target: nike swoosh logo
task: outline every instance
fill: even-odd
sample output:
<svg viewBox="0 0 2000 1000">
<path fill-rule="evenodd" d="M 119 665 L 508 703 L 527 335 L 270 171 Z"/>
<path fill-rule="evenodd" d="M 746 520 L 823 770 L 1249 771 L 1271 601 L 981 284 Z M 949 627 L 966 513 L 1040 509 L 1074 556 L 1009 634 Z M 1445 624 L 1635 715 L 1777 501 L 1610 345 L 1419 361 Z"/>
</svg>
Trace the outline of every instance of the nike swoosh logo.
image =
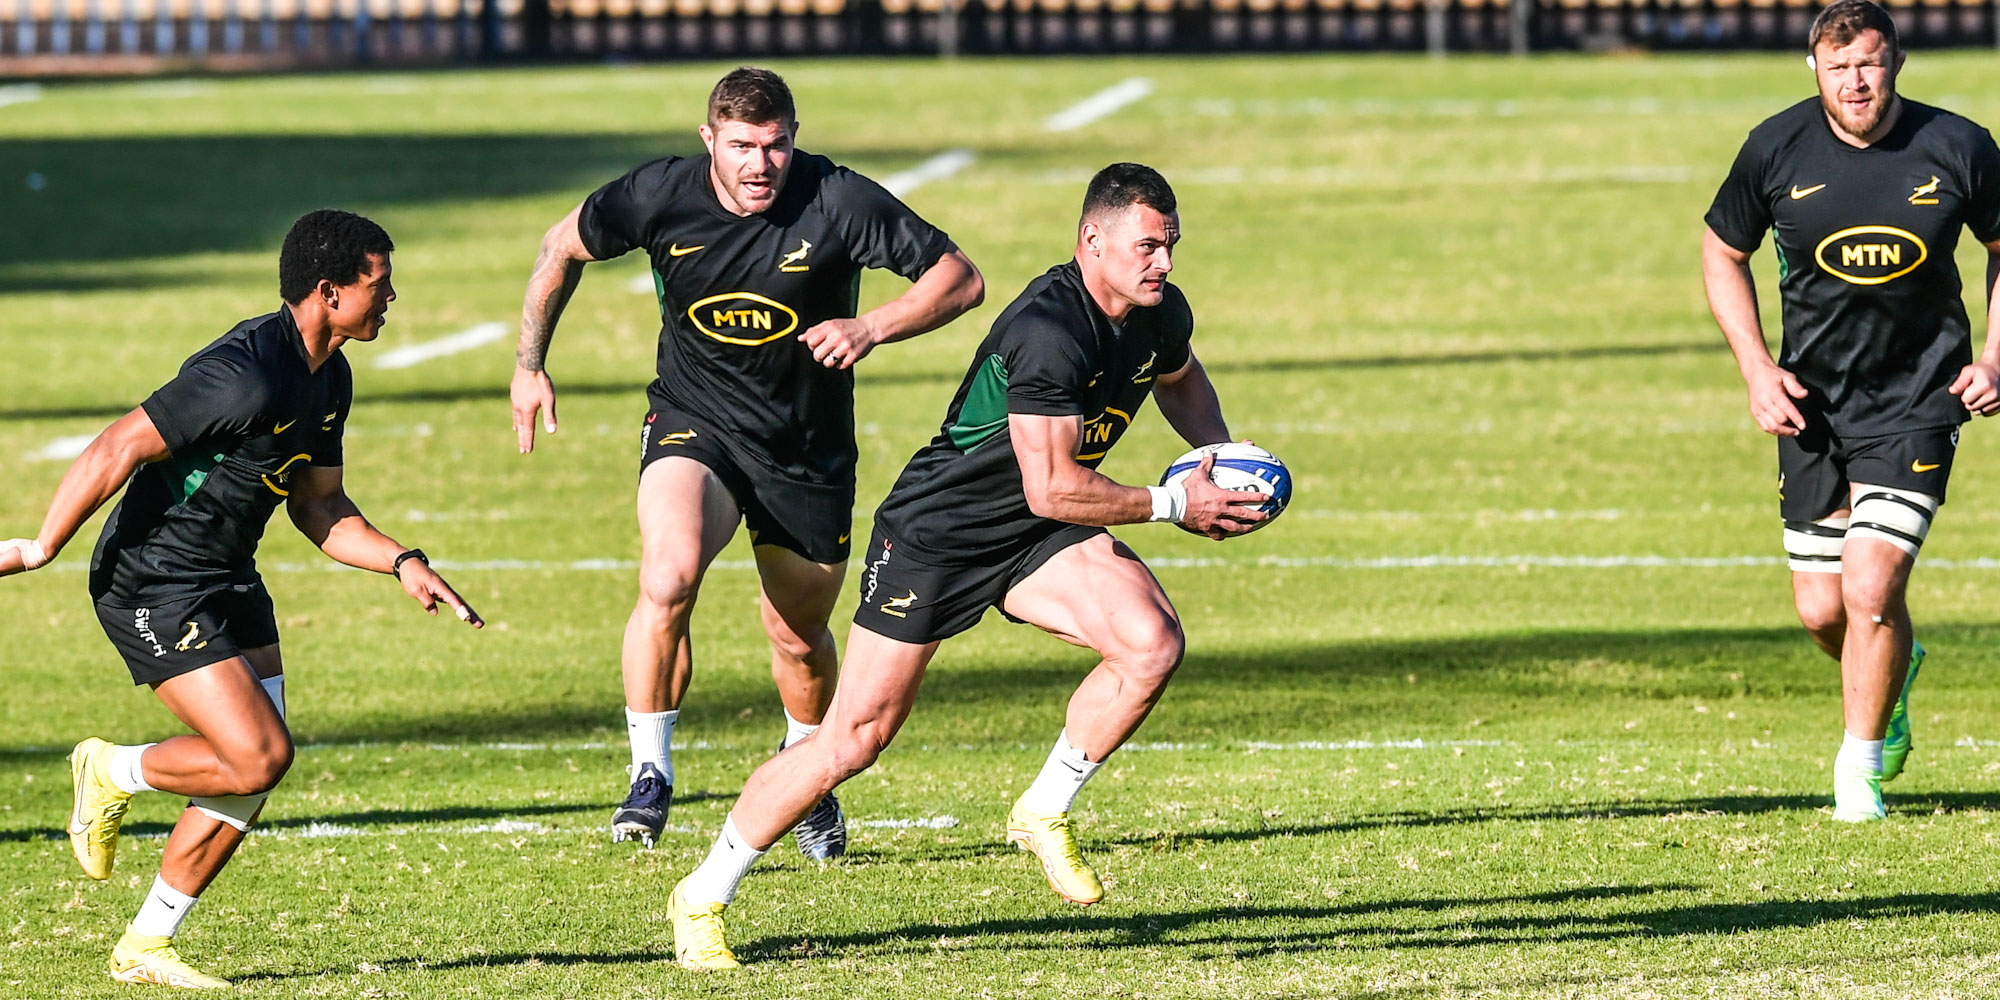
<svg viewBox="0 0 2000 1000">
<path fill-rule="evenodd" d="M 72 816 L 68 828 L 68 833 L 72 836 L 80 836 L 86 832 L 88 828 L 87 824 L 82 823 L 77 819 L 73 806 Z"/>
<path fill-rule="evenodd" d="M 1913 460 L 1911 467 L 1912 471 L 1916 473 L 1924 473 L 1939 468 L 1942 463 L 1936 463 L 1926 464 Z"/>
<path fill-rule="evenodd" d="M 670 246 L 669 253 L 671 257 L 677 257 L 684 256 L 705 249 L 705 245 L 700 245 L 683 248 L 675 244 Z"/>
<path fill-rule="evenodd" d="M 850 535 L 844 534 L 837 539 L 837 544 L 844 544 L 848 542 Z"/>
<path fill-rule="evenodd" d="M 296 417 L 294 420 L 276 425 L 273 431 L 274 435 L 283 433 L 297 422 Z"/>
<path fill-rule="evenodd" d="M 1801 188 L 1795 185 L 1790 189 L 1790 196 L 1792 200 L 1799 200 L 1819 191 L 1827 186 L 1826 182 L 1807 188 Z"/>
</svg>

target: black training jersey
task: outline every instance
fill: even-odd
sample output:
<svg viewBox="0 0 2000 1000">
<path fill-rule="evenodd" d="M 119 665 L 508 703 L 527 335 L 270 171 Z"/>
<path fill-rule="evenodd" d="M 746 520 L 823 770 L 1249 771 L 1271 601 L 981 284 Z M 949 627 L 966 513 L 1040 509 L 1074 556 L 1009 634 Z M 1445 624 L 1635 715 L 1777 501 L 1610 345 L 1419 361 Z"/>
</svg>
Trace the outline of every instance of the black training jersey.
<svg viewBox="0 0 2000 1000">
<path fill-rule="evenodd" d="M 1179 371 L 1189 360 L 1193 318 L 1184 294 L 1168 283 L 1160 306 L 1132 309 L 1122 326 L 1113 325 L 1089 296 L 1074 260 L 1042 274 L 1001 314 L 980 346 L 938 434 L 912 458 L 876 514 L 876 525 L 897 544 L 912 546 L 916 560 L 947 564 L 981 563 L 1036 542 L 1062 525 L 1031 512 L 1007 425 L 1009 413 L 1085 418 L 1076 460 L 1095 469 L 1141 409 L 1158 375 Z"/>
<path fill-rule="evenodd" d="M 697 414 L 744 440 L 730 443 L 786 477 L 819 483 L 852 483 L 855 458 L 851 370 L 827 369 L 797 337 L 823 320 L 855 317 L 861 270 L 883 267 L 913 281 L 953 247 L 953 243 L 876 183 L 823 157 L 797 152 L 776 203 L 765 212 L 740 217 L 723 208 L 710 183 L 710 156 L 665 158 L 641 166 L 588 196 L 578 216 L 583 245 L 595 259 L 611 259 L 638 247 L 648 251 L 663 322 L 651 394 L 664 404 Z"/>
<path fill-rule="evenodd" d="M 1775 115 L 1752 130 L 1707 214 L 1707 224 L 1727 245 L 1753 252 L 1771 229 L 1779 258 L 1784 337 L 1780 363 L 1811 391 L 1800 408 L 1841 435 L 1870 436 L 1961 423 L 1969 414 L 1947 387 L 1973 358 L 1954 253 L 1964 226 L 1982 243 L 2000 239 L 2000 152 L 1986 129 L 1941 109 L 1902 99 L 1900 118 L 1885 139 L 1867 148 L 1850 147 L 1835 135 L 1816 96 Z"/>
<path fill-rule="evenodd" d="M 137 470 L 102 532 L 90 567 L 93 598 L 117 607 L 144 607 L 228 585 L 257 581 L 254 552 L 271 514 L 287 498 L 290 472 L 299 465 L 341 466 L 342 432 L 353 399 L 349 363 L 336 352 L 314 373 L 289 308 L 247 320 L 185 362 L 176 377 L 141 403 L 170 451 L 170 457 Z"/>
</svg>

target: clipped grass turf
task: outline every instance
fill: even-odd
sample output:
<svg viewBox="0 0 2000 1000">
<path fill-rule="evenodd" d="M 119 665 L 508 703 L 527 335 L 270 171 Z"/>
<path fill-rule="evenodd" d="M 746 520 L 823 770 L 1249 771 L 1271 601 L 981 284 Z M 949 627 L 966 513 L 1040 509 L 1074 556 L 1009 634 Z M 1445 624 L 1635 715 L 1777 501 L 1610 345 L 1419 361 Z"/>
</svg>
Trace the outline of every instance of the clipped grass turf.
<svg viewBox="0 0 2000 1000">
<path fill-rule="evenodd" d="M 563 430 L 522 459 L 508 429 L 506 344 L 402 370 L 374 370 L 371 354 L 514 316 L 541 231 L 595 185 L 653 154 L 693 151 L 695 116 L 720 64 L 69 85 L 0 113 L 0 290 L 10 390 L 0 401 L 0 535 L 31 534 L 66 463 L 33 457 L 55 439 L 95 432 L 237 319 L 273 308 L 277 239 L 301 211 L 333 204 L 374 215 L 397 239 L 398 300 L 381 344 L 359 345 L 346 483 L 379 525 L 431 553 L 492 623 L 483 634 L 424 617 L 386 580 L 330 567 L 278 518 L 261 559 L 278 598 L 300 756 L 257 832 L 182 934 L 188 957 L 261 996 L 508 997 L 1541 997 L 1988 996 L 1999 987 L 2000 752 L 1991 554 L 2000 546 L 2000 438 L 1975 424 L 1911 595 L 1930 660 L 1914 698 L 1918 751 L 1890 792 L 1891 823 L 1861 830 L 1831 823 L 1828 768 L 1839 738 L 1837 675 L 1794 625 L 1778 545 L 1770 442 L 1749 423 L 1735 371 L 1702 305 L 1696 253 L 1701 213 L 1747 128 L 1810 91 L 1794 56 L 1509 59 L 1293 58 L 780 63 L 800 97 L 804 145 L 881 178 L 951 147 L 974 151 L 972 166 L 907 198 L 959 241 L 988 277 L 988 304 L 950 328 L 870 357 L 859 373 L 862 520 L 937 421 L 985 326 L 1031 277 L 1066 258 L 1083 181 L 1111 159 L 1146 160 L 1177 184 L 1186 232 L 1175 276 L 1196 306 L 1197 342 L 1233 424 L 1291 463 L 1299 494 L 1281 524 L 1220 546 L 1158 526 L 1119 530 L 1158 571 L 1189 627 L 1190 657 L 1152 720 L 1087 790 L 1076 816 L 1112 896 L 1088 911 L 1063 905 L 1001 837 L 1005 806 L 1033 774 L 1090 655 L 996 618 L 944 648 L 900 742 L 843 793 L 857 838 L 849 859 L 821 870 L 781 843 L 729 913 L 744 974 L 699 978 L 671 968 L 665 892 L 704 852 L 741 782 L 782 732 L 740 538 L 704 587 L 671 832 L 651 853 L 609 843 L 602 826 L 624 787 L 617 642 L 634 593 L 633 447 L 657 324 L 637 257 L 590 268 L 551 352 Z M 83 572 L 94 527 L 46 574 L 0 582 L 1 997 L 116 996 L 102 961 L 151 878 L 176 801 L 141 797 L 111 882 L 83 880 L 58 836 L 69 803 L 62 753 L 84 734 L 137 742 L 177 731 L 151 696 L 131 688 L 90 614 Z M 1902 81 L 1907 95 L 2000 123 L 2000 68 L 1988 56 L 1918 53 Z M 1043 118 L 1129 75 L 1155 81 L 1152 98 L 1075 132 L 1045 133 Z M 1104 467 L 1124 482 L 1148 481 L 1183 446 L 1148 413 Z M 1983 263 L 1969 242 L 1959 253 L 1975 318 Z M 1768 250 L 1755 262 L 1775 330 L 1775 273 Z M 869 304 L 900 287 L 878 274 L 863 284 Z"/>
</svg>

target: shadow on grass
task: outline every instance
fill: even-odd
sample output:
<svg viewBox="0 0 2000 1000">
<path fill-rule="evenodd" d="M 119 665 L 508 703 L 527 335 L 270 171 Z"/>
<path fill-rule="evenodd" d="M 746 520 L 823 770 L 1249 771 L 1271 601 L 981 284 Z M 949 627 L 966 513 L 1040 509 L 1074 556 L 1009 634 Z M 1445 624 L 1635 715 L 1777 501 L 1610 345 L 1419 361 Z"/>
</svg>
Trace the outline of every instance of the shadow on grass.
<svg viewBox="0 0 2000 1000">
<path fill-rule="evenodd" d="M 1180 669 L 1137 741 L 1188 741 L 1222 752 L 1242 751 L 1250 741 L 1465 737 L 1469 722 L 1517 712 L 1535 712 L 1579 738 L 1620 740 L 1629 736 L 1599 707 L 1607 701 L 1708 700 L 1752 705 L 1796 698 L 1837 699 L 1837 671 L 1793 628 L 1537 631 L 1437 639 L 1370 638 L 1300 647 L 1194 652 Z M 1061 707 L 1089 669 L 1089 656 L 1048 639 L 1029 653 L 953 655 L 979 646 L 946 643 L 928 672 L 910 722 L 889 755 L 914 752 L 917 746 L 1043 747 L 1061 720 Z M 607 705 L 587 691 L 553 691 L 496 705 L 452 703 L 449 693 L 381 704 L 325 705 L 294 732 L 300 745 L 363 743 L 529 743 L 604 737 Z M 778 700 L 761 670 L 706 674 L 681 717 L 716 746 L 754 746 L 770 738 Z M 1920 631 L 1936 665 L 1923 681 L 1933 691 L 1976 675 L 2000 643 L 2000 624 L 1924 624 Z M 0 746 L 0 766 L 44 766 L 68 748 Z M 1539 739 L 1569 738 L 1559 728 Z"/>
<path fill-rule="evenodd" d="M 1493 364 L 1515 362 L 1578 361 L 1622 357 L 1652 357 L 1676 354 L 1712 353 L 1718 345 L 1706 342 L 1614 345 L 1455 354 L 1408 354 L 1362 357 L 1203 361 L 1210 374 L 1309 371 L 1365 370 L 1410 367 Z M 363 383 L 356 394 L 356 406 L 364 407 L 381 404 L 449 404 L 478 401 L 506 401 L 509 397 L 509 385 L 497 382 L 487 386 L 418 388 L 373 392 Z M 0 420 L 114 418 L 127 412 L 141 401 L 136 399 L 114 403 L 0 407 Z M 868 373 L 864 368 L 857 375 L 858 391 L 865 393 L 868 386 L 937 385 L 955 383 L 963 377 L 963 370 Z M 637 381 L 612 383 L 558 382 L 558 397 L 636 395 L 646 386 L 645 377 Z"/>
<path fill-rule="evenodd" d="M 1248 906 L 1123 914 L 1070 910 L 1059 915 L 952 922 L 928 921 L 875 930 L 797 938 L 758 937 L 733 944 L 746 963 L 774 963 L 803 958 L 853 959 L 858 951 L 874 958 L 937 954 L 942 941 L 955 951 L 1023 953 L 1110 949 L 1171 949 L 1188 957 L 1237 959 L 1393 948 L 1399 951 L 1563 944 L 1720 935 L 1861 921 L 1891 921 L 1937 915 L 2000 915 L 2000 897 L 1987 893 L 1915 893 L 1870 897 L 1647 906 L 1651 896 L 1694 891 L 1699 887 L 1668 883 L 1647 886 L 1590 888 L 1511 896 L 1425 898 L 1320 906 Z M 670 952 L 662 945 L 621 951 L 504 953 L 442 959 L 408 956 L 380 963 L 391 970 L 642 964 L 668 961 Z M 272 981 L 345 973 L 341 968 L 247 977 Z"/>
<path fill-rule="evenodd" d="M 520 822 L 534 818 L 589 814 L 592 818 L 584 825 L 594 827 L 608 825 L 600 819 L 618 804 L 608 799 L 604 801 L 483 806 L 448 806 L 426 809 L 384 809 L 260 819 L 252 832 L 264 834 L 345 836 L 341 828 L 388 833 L 395 827 L 428 827 L 442 824 Z M 0 830 L 0 843 L 66 839 L 67 835 L 61 828 L 39 829 Z M 121 827 L 125 836 L 166 836 L 174 826 L 169 822 L 134 822 Z M 722 799 L 734 799 L 734 794 L 697 792 L 677 794 L 674 802 L 679 805 Z M 313 833 L 315 827 L 326 831 L 321 834 Z M 421 832 L 453 832 L 449 830 Z"/>
</svg>

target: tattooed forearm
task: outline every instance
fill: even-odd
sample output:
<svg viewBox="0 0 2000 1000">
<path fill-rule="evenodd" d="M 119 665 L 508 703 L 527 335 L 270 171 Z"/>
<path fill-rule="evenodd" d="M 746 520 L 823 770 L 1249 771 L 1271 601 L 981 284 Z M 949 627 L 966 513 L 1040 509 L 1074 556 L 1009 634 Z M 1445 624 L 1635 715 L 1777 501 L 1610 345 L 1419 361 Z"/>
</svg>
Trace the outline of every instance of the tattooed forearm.
<svg viewBox="0 0 2000 1000">
<path fill-rule="evenodd" d="M 528 284 L 524 303 L 521 330 L 516 353 L 517 367 L 533 373 L 543 370 L 557 323 L 582 273 L 584 261 L 575 259 L 545 238 Z"/>
</svg>

